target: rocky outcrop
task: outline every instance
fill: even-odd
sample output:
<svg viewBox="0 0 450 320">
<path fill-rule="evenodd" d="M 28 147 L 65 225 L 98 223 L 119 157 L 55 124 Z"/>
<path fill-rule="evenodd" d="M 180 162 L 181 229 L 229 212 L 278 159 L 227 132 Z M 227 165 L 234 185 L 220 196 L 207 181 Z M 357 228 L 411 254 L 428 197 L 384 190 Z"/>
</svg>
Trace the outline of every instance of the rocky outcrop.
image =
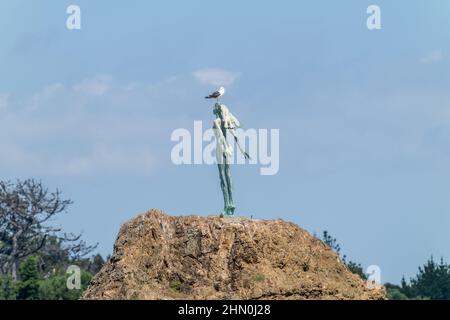
<svg viewBox="0 0 450 320">
<path fill-rule="evenodd" d="M 84 295 L 84 299 L 385 299 L 384 287 L 369 288 L 360 277 L 350 272 L 336 254 L 322 242 L 294 224 L 280 220 L 253 220 L 241 218 L 230 218 L 190 216 L 174 217 L 157 210 L 153 210 L 137 217 L 122 226 L 115 244 L 113 255 L 98 274 L 94 278 Z"/>
</svg>

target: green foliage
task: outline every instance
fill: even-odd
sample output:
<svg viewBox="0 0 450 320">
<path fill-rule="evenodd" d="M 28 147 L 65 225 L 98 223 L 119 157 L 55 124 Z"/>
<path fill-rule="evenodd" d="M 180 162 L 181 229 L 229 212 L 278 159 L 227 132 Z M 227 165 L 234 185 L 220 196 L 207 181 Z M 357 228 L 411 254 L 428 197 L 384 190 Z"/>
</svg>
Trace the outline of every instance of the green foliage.
<svg viewBox="0 0 450 320">
<path fill-rule="evenodd" d="M 66 277 L 59 275 L 57 276 L 53 276 L 49 278 L 44 280 L 40 283 L 39 290 L 39 298 L 42 300 L 67 300 L 67 294 Z M 76 299 L 76 297 L 73 298 Z"/>
<path fill-rule="evenodd" d="M 49 192 L 41 182 L 33 179 L 22 181 L 18 180 L 15 183 L 0 181 L 0 300 L 9 299 L 31 300 L 40 299 L 78 299 L 87 287 L 93 275 L 97 273 L 105 262 L 102 256 L 98 254 L 90 258 L 84 258 L 95 249 L 97 245 L 89 246 L 81 239 L 81 235 L 68 234 L 50 224 L 57 215 L 65 211 L 73 201 L 63 199 L 60 191 Z M 65 272 L 70 265 L 77 265 L 81 271 L 81 289 L 68 289 L 67 282 L 69 275 Z"/>
<path fill-rule="evenodd" d="M 387 299 L 390 300 L 409 300 L 409 299 L 408 295 L 406 295 L 402 287 L 394 284 L 388 283 L 386 283 L 385 286 L 387 293 Z"/>
<path fill-rule="evenodd" d="M 360 276 L 363 280 L 367 280 L 367 276 L 364 272 L 361 264 L 353 262 L 354 261 L 347 261 L 347 257 L 348 256 L 344 255 L 342 257 L 342 261 L 351 272 Z M 337 239 L 331 236 L 331 234 L 327 231 L 323 231 L 322 240 L 325 244 L 335 251 L 338 256 L 341 257 L 340 252 L 341 252 L 341 248 L 337 241 Z"/>
<path fill-rule="evenodd" d="M 105 263 L 104 259 L 100 254 L 96 254 L 89 259 L 78 259 L 76 265 L 77 265 L 83 270 L 85 270 L 91 274 L 96 275 L 94 274 L 98 273 Z"/>
<path fill-rule="evenodd" d="M 179 292 L 181 291 L 181 288 L 182 282 L 178 280 L 172 280 L 169 285 L 170 289 L 174 291 Z"/>
<path fill-rule="evenodd" d="M 403 285 L 407 294 L 412 298 L 420 299 L 427 298 L 434 300 L 450 300 L 450 266 L 443 261 L 443 259 L 438 263 L 435 262 L 432 257 L 421 267 L 419 267 L 419 271 L 415 278 L 412 278 L 409 285 L 404 281 Z"/>
<path fill-rule="evenodd" d="M 387 295 L 389 300 L 404 300 L 408 299 L 421 300 L 450 300 L 450 266 L 441 259 L 439 263 L 435 262 L 432 257 L 422 266 L 419 268 L 419 272 L 414 278 L 410 279 L 410 284 L 403 277 L 400 286 L 387 283 L 385 286 L 387 290 Z M 364 272 L 361 264 L 356 263 L 351 261 L 347 261 L 346 255 L 342 255 L 342 259 L 344 263 L 351 272 L 359 275 L 362 279 L 367 280 L 367 276 Z M 340 256 L 341 248 L 336 239 L 330 235 L 328 231 L 324 231 L 321 240 Z"/>
<path fill-rule="evenodd" d="M 56 275 L 42 281 L 41 282 L 39 288 L 39 299 L 44 300 L 76 300 L 80 298 L 82 294 L 86 289 L 89 283 L 92 278 L 92 274 L 86 271 L 82 271 L 81 276 L 81 289 L 68 289 L 67 282 L 69 275 Z"/>
<path fill-rule="evenodd" d="M 337 243 L 337 239 L 331 236 L 329 232 L 325 230 L 324 232 L 323 230 L 322 240 L 323 242 L 338 254 L 339 257 L 340 253 L 341 249 L 339 244 Z"/>
<path fill-rule="evenodd" d="M 37 257 L 28 257 L 20 266 L 19 271 L 19 275 L 21 280 L 18 284 L 18 288 L 17 297 L 20 300 L 39 300 L 39 293 L 40 277 L 37 264 Z"/>
<path fill-rule="evenodd" d="M 60 261 L 55 260 L 53 265 L 39 266 L 39 264 L 43 264 L 43 260 L 38 257 L 29 257 L 20 264 L 19 271 L 19 280 L 13 281 L 12 277 L 8 275 L 0 276 L 0 300 L 74 300 L 79 299 L 88 286 L 94 274 L 102 267 L 104 260 L 99 254 L 90 259 L 70 260 L 63 259 Z M 80 266 L 81 270 L 81 289 L 68 289 L 67 282 L 70 274 L 66 274 L 67 266 L 71 264 Z"/>
<path fill-rule="evenodd" d="M 265 281 L 265 276 L 262 274 L 258 274 L 260 273 L 256 274 L 254 279 L 255 279 L 256 282 L 261 282 Z"/>
<path fill-rule="evenodd" d="M 407 297 L 404 293 L 403 294 L 399 288 L 387 288 L 387 299 L 390 300 L 408 300 L 408 295 Z"/>
<path fill-rule="evenodd" d="M 11 276 L 6 275 L 4 276 L 0 276 L 0 300 L 15 300 L 17 296 L 17 286 L 14 282 Z"/>
<path fill-rule="evenodd" d="M 347 267 L 351 272 L 360 276 L 363 280 L 367 280 L 368 279 L 366 274 L 364 273 L 362 265 L 358 263 L 356 263 L 352 261 L 346 261 L 346 256 L 344 256 L 343 261 Z"/>
<path fill-rule="evenodd" d="M 62 193 L 58 190 L 51 192 L 39 181 L 32 179 L 18 180 L 14 183 L 0 180 L 0 275 L 10 274 L 15 281 L 19 280 L 18 271 L 18 266 L 31 255 L 37 257 L 40 271 L 49 267 L 53 270 L 56 265 L 64 267 L 64 263 L 71 259 L 78 259 L 91 253 L 97 247 L 88 245 L 81 239 L 81 235 L 77 235 L 63 232 L 59 227 L 52 226 L 50 222 L 57 216 L 66 211 L 73 201 L 62 198 Z"/>
<path fill-rule="evenodd" d="M 419 267 L 419 271 L 415 277 L 411 278 L 409 284 L 403 277 L 399 286 L 388 283 L 384 285 L 387 288 L 388 298 L 392 300 L 402 300 L 406 299 L 415 300 L 450 300 L 450 265 L 446 264 L 442 258 L 439 263 L 434 261 L 432 256 L 423 266 Z"/>
</svg>

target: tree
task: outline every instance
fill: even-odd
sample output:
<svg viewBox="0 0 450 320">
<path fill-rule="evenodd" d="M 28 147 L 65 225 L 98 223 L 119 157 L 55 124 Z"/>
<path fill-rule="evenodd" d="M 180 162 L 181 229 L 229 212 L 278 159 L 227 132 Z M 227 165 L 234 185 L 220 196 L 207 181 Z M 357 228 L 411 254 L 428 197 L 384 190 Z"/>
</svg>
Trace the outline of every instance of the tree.
<svg viewBox="0 0 450 320">
<path fill-rule="evenodd" d="M 82 294 L 87 288 L 93 276 L 90 272 L 82 271 L 81 274 L 81 289 L 68 289 L 67 284 L 68 275 L 55 275 L 45 280 L 41 281 L 39 288 L 39 299 L 44 300 L 76 300 L 80 298 Z"/>
<path fill-rule="evenodd" d="M 401 288 L 398 286 L 393 285 L 389 284 L 385 284 L 385 285 L 387 292 L 387 299 L 390 300 L 407 300 L 409 299 L 407 295 L 406 294 L 402 292 Z"/>
<path fill-rule="evenodd" d="M 411 279 L 411 293 L 417 297 L 427 297 L 433 300 L 446 300 L 450 299 L 450 267 L 441 257 L 440 263 L 436 263 L 432 256 L 423 267 L 419 267 L 419 272 L 415 278 Z"/>
<path fill-rule="evenodd" d="M 105 262 L 104 258 L 99 254 L 95 254 L 97 255 L 93 255 L 90 259 L 80 259 L 77 265 L 79 265 L 82 270 L 85 270 L 95 275 L 97 273 L 98 273 L 105 263 Z"/>
<path fill-rule="evenodd" d="M 329 232 L 325 230 L 323 233 L 322 237 L 322 241 L 333 250 L 335 251 L 337 255 L 341 258 L 343 262 L 349 270 L 350 271 L 355 274 L 359 275 L 363 280 L 367 280 L 367 276 L 364 272 L 362 267 L 361 264 L 353 262 L 354 261 L 347 261 L 347 257 L 348 256 L 344 255 L 341 257 L 340 252 L 341 252 L 341 248 L 337 241 L 337 239 L 332 236 Z"/>
<path fill-rule="evenodd" d="M 17 288 L 16 284 L 9 275 L 3 275 L 5 276 L 0 276 L 0 300 L 15 300 L 17 295 Z"/>
<path fill-rule="evenodd" d="M 343 261 L 344 263 L 351 272 L 360 276 L 363 280 L 367 280 L 368 278 L 366 274 L 365 274 L 361 264 L 360 263 L 356 263 L 352 261 L 346 261 L 346 257 L 344 254 Z"/>
<path fill-rule="evenodd" d="M 337 239 L 331 236 L 327 230 L 323 231 L 322 240 L 323 242 L 338 254 L 339 257 L 341 249 L 340 246 L 337 242 Z"/>
<path fill-rule="evenodd" d="M 404 297 L 399 295 L 400 294 L 405 296 L 409 299 L 413 299 L 450 300 L 450 266 L 441 258 L 440 262 L 438 263 L 434 261 L 432 256 L 423 266 L 419 267 L 419 271 L 415 277 L 411 278 L 409 284 L 403 276 L 399 287 L 391 284 L 386 284 L 386 288 L 388 289 L 388 294 L 395 298 Z"/>
<path fill-rule="evenodd" d="M 82 256 L 94 250 L 96 246 L 88 246 L 80 239 L 81 235 L 61 234 L 61 229 L 53 227 L 48 223 L 58 214 L 65 212 L 72 201 L 63 199 L 60 191 L 50 192 L 40 182 L 33 179 L 22 181 L 18 180 L 15 184 L 0 181 L 0 272 L 4 274 L 10 273 L 13 279 L 18 281 L 17 272 L 20 262 L 29 256 L 48 250 L 51 256 L 52 242 L 57 244 L 58 248 L 63 248 L 62 244 L 65 244 L 65 254 L 77 256 Z"/>
<path fill-rule="evenodd" d="M 39 300 L 39 292 L 40 280 L 36 257 L 29 257 L 20 265 L 19 272 L 20 278 L 21 280 L 18 286 L 17 298 L 21 300 Z"/>
</svg>

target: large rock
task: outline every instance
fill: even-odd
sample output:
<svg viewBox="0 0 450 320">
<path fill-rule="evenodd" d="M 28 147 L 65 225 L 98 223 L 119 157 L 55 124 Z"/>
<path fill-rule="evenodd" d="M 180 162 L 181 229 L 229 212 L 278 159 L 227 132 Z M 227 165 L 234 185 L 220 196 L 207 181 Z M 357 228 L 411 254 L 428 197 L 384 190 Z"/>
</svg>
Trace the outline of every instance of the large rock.
<svg viewBox="0 0 450 320">
<path fill-rule="evenodd" d="M 98 274 L 94 278 L 84 296 L 85 299 L 385 299 L 384 287 L 370 289 L 360 277 L 350 272 L 336 254 L 322 242 L 294 224 L 280 220 L 267 221 L 238 218 L 205 217 L 195 216 L 172 217 L 158 210 L 152 210 L 147 213 L 139 216 L 122 226 L 115 244 L 113 255 Z"/>
</svg>

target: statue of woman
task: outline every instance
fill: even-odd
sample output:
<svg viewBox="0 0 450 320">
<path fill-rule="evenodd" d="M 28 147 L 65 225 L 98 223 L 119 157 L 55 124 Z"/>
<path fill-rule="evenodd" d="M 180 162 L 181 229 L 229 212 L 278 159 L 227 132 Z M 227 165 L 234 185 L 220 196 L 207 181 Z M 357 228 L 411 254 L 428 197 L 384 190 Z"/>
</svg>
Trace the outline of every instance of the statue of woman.
<svg viewBox="0 0 450 320">
<path fill-rule="evenodd" d="M 213 128 L 217 142 L 216 155 L 220 179 L 220 183 L 224 199 L 224 215 L 229 216 L 234 215 L 235 209 L 235 205 L 233 199 L 233 190 L 230 169 L 231 158 L 233 154 L 233 149 L 227 140 L 227 130 L 231 133 L 238 147 L 246 159 L 250 159 L 249 154 L 243 150 L 239 143 L 235 130 L 240 127 L 239 121 L 232 114 L 226 106 L 217 101 L 214 107 L 213 111 L 216 117 L 213 124 Z"/>
</svg>

